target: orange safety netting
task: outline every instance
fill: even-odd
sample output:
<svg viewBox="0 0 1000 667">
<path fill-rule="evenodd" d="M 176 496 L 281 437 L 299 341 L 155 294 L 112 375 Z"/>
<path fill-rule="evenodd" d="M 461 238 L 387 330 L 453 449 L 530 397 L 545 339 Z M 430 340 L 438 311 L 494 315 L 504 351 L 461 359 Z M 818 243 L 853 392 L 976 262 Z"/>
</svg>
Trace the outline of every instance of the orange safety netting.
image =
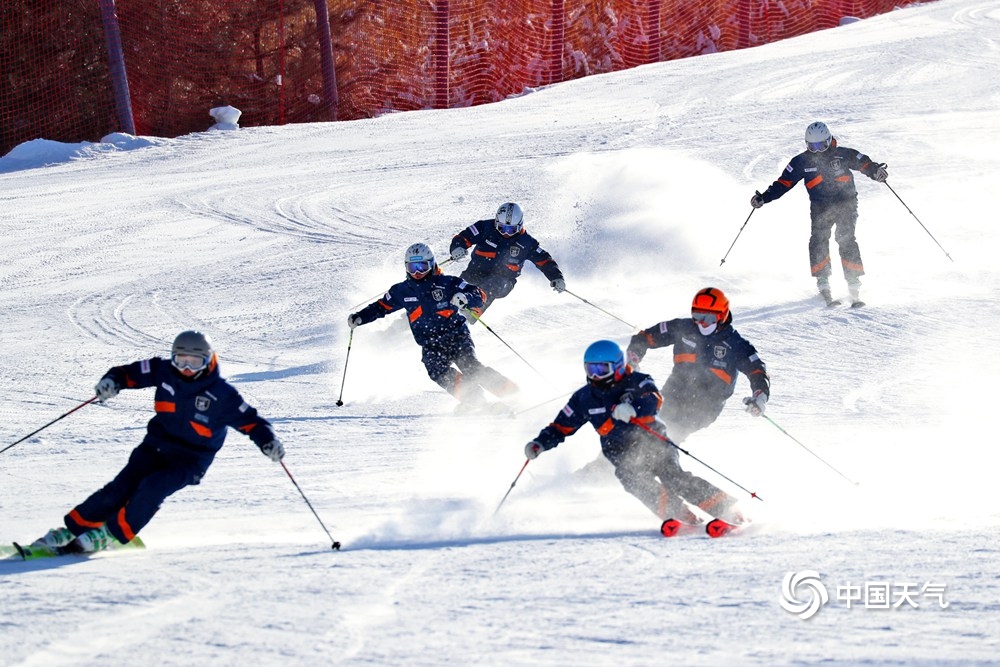
<svg viewBox="0 0 1000 667">
<path fill-rule="evenodd" d="M 128 127 L 120 116 L 130 108 L 136 134 L 172 137 L 210 127 L 209 108 L 229 105 L 241 110 L 240 125 L 257 126 L 370 117 L 391 111 L 470 106 L 497 101 L 530 88 L 649 63 L 754 46 L 838 25 L 842 16 L 869 17 L 912 2 L 907 0 L 370 0 L 90 0 L 3 0 L 0 11 L 0 155 L 26 140 L 97 141 L 107 133 Z M 123 106 L 112 75 L 114 54 L 109 52 L 108 17 L 114 18 L 115 3 L 129 98 Z M 329 33 L 317 18 L 317 8 L 327 8 Z"/>
</svg>

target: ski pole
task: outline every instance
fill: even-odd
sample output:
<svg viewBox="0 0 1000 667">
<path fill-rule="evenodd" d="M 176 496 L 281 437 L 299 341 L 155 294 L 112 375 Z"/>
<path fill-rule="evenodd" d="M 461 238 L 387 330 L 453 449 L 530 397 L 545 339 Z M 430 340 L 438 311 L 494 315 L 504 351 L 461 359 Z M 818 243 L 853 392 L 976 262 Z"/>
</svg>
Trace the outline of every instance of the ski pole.
<svg viewBox="0 0 1000 667">
<path fill-rule="evenodd" d="M 634 330 L 638 328 L 633 325 L 602 308 L 596 305 L 584 298 L 566 289 L 562 290 L 580 300 L 584 303 L 591 306 L 596 309 L 624 324 Z"/>
<path fill-rule="evenodd" d="M 764 500 L 756 493 L 739 484 L 713 467 L 709 465 L 675 443 L 669 438 L 662 435 L 633 418 L 630 423 L 638 426 L 659 439 L 675 448 L 714 472 L 736 486 L 750 494 L 753 499 Z"/>
<path fill-rule="evenodd" d="M 720 262 L 720 267 L 724 264 L 728 255 L 731 251 L 743 230 L 749 222 L 750 218 L 757 209 L 752 207 L 750 214 L 748 215 L 746 220 L 741 227 L 725 255 Z M 760 195 L 759 191 L 755 191 L 755 194 Z"/>
<path fill-rule="evenodd" d="M 513 481 L 492 515 L 494 516 L 497 514 L 511 492 L 530 461 L 530 459 L 526 459 L 526 460 L 522 467 Z"/>
<path fill-rule="evenodd" d="M 463 311 L 466 315 L 471 317 L 476 322 L 481 324 L 512 352 L 545 381 L 550 384 L 547 378 L 531 364 L 501 337 L 473 311 L 470 309 L 463 309 Z"/>
<path fill-rule="evenodd" d="M 792 440 L 843 478 L 855 486 L 859 486 L 861 484 L 852 480 L 807 447 L 801 442 L 790 434 L 772 419 L 766 415 L 762 414 L 764 418 Z"/>
<path fill-rule="evenodd" d="M 941 245 L 920 220 L 896 192 L 887 181 L 884 181 L 885 184 L 907 210 L 917 221 L 928 235 L 933 240 L 949 259 L 954 262 L 953 258 L 950 255 Z"/>
<path fill-rule="evenodd" d="M 352 343 L 354 329 L 351 329 L 350 331 L 346 357 L 340 394 L 336 402 L 336 406 L 341 407 L 343 403 L 342 399 L 344 388 L 346 381 L 347 366 L 349 361 L 349 357 Z"/>
<path fill-rule="evenodd" d="M 293 477 L 283 461 L 279 461 L 279 462 L 289 478 L 320 524 L 324 531 L 332 542 L 331 548 L 334 550 L 340 550 L 341 544 L 333 538 L 329 531 L 298 484 Z"/>
<path fill-rule="evenodd" d="M 33 436 L 43 430 L 98 399 L 96 395 L 91 398 L 49 422 L 32 432 L 0 450 L 0 454 Z"/>
<path fill-rule="evenodd" d="M 515 416 L 536 409 L 554 401 L 570 396 L 574 392 L 570 392 L 551 398 L 527 408 L 522 409 L 515 412 Z"/>
</svg>

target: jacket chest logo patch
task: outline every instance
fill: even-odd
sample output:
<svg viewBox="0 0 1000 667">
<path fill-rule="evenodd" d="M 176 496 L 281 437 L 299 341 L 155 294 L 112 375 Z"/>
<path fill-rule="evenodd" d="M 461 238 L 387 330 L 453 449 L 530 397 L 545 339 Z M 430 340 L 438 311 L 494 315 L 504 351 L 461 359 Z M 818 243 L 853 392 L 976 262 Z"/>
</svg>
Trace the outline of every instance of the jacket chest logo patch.
<svg viewBox="0 0 1000 667">
<path fill-rule="evenodd" d="M 516 245 L 509 248 L 509 256 L 513 258 L 520 256 L 522 248 Z"/>
<path fill-rule="evenodd" d="M 714 354 L 715 358 L 720 360 L 725 358 L 727 354 L 727 348 L 722 345 L 714 346 Z"/>
<path fill-rule="evenodd" d="M 199 411 L 203 412 L 208 410 L 211 405 L 211 400 L 206 396 L 198 396 L 195 400 L 195 408 Z"/>
<path fill-rule="evenodd" d="M 836 158 L 830 161 L 831 168 L 834 172 L 838 174 L 843 172 L 843 167 L 841 158 Z"/>
<path fill-rule="evenodd" d="M 443 289 L 439 288 L 434 288 L 431 292 L 431 296 L 434 301 L 439 302 L 443 302 L 445 299 L 445 293 Z"/>
</svg>

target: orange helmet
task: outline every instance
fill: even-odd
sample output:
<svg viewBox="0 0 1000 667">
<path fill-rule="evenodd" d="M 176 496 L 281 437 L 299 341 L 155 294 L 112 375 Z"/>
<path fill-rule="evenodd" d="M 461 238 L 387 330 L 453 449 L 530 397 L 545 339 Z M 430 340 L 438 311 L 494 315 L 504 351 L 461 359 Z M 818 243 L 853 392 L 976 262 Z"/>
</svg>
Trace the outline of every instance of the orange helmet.
<svg viewBox="0 0 1000 667">
<path fill-rule="evenodd" d="M 707 316 L 714 316 L 715 320 L 721 325 L 728 319 L 730 312 L 728 299 L 722 291 L 713 287 L 701 289 L 694 297 L 692 303 L 692 319 L 705 321 Z"/>
</svg>

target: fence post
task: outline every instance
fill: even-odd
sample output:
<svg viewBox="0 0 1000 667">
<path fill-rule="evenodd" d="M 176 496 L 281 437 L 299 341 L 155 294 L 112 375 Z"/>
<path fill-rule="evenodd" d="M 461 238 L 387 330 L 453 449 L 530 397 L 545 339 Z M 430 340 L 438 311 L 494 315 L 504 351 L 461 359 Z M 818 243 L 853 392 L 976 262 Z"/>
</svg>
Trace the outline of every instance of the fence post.
<svg viewBox="0 0 1000 667">
<path fill-rule="evenodd" d="M 314 4 L 319 32 L 319 41 L 324 97 L 331 115 L 331 121 L 338 121 L 337 112 L 339 102 L 335 66 L 332 48 L 332 38 L 329 20 L 329 12 L 326 0 L 314 0 Z"/>
<path fill-rule="evenodd" d="M 450 61 L 449 56 L 449 23 L 450 13 L 448 0 L 438 0 L 435 12 L 435 44 L 434 48 L 435 60 L 435 95 L 434 108 L 441 109 L 448 108 L 449 96 Z"/>
<path fill-rule="evenodd" d="M 114 0 L 100 0 L 101 17 L 108 54 L 108 64 L 114 93 L 116 113 L 120 130 L 132 135 L 136 134 L 123 51 L 118 20 Z"/>
</svg>

